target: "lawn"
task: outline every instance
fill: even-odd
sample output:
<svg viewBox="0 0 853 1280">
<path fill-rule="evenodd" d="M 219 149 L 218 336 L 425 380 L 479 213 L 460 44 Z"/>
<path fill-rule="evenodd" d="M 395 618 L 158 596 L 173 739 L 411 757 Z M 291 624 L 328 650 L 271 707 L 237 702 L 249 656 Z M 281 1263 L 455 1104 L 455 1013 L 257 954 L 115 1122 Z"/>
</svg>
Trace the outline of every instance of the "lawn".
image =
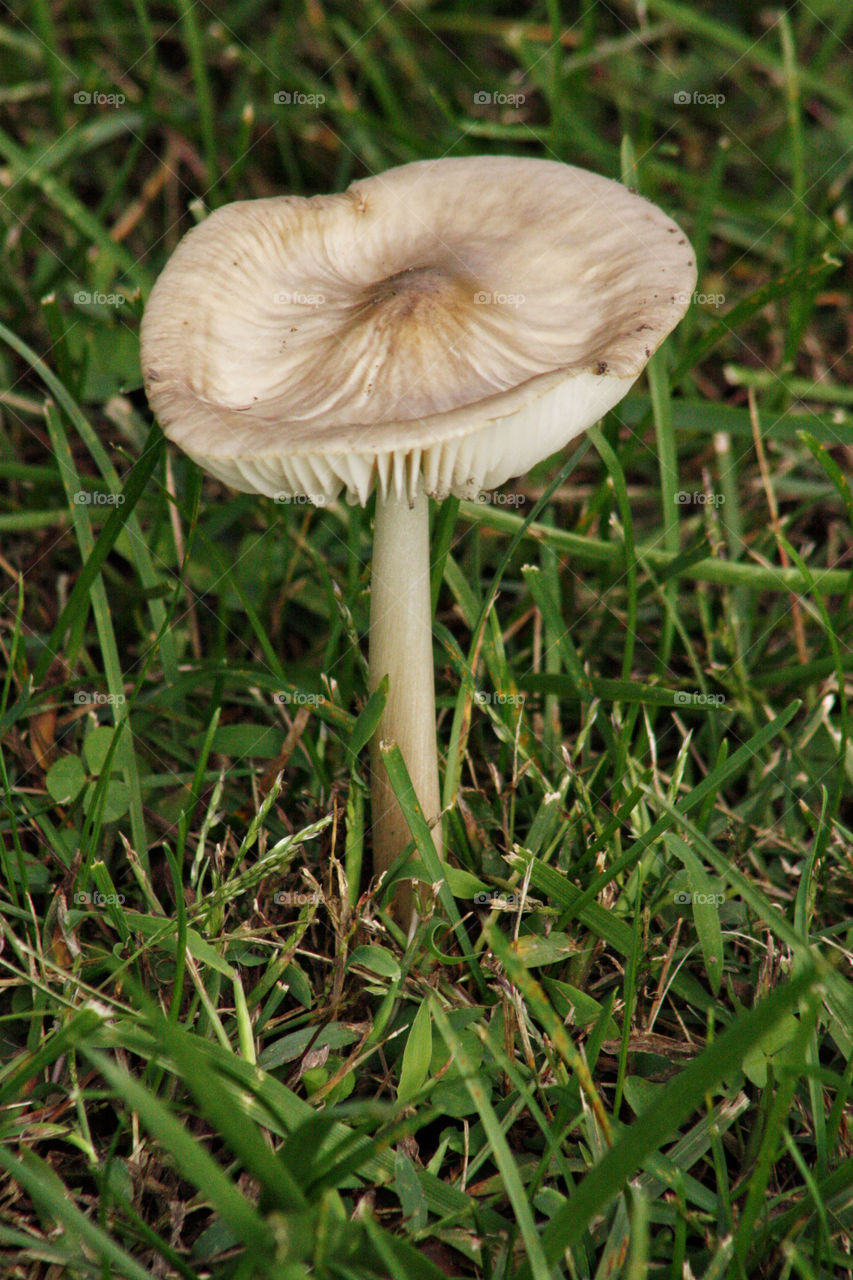
<svg viewBox="0 0 853 1280">
<path fill-rule="evenodd" d="M 0 18 L 0 690 L 0 1272 L 4 1280 L 308 1280 L 851 1277 L 853 1224 L 853 740 L 847 698 L 853 664 L 852 9 L 824 0 L 781 7 L 654 0 L 611 3 L 339 0 L 68 4 L 23 0 Z M 637 189 L 678 222 L 694 245 L 700 276 L 686 315 L 623 401 L 576 442 L 495 491 L 431 504 L 431 578 L 444 857 L 442 867 L 398 752 L 385 755 L 413 844 L 382 881 L 372 875 L 371 752 L 385 689 L 371 694 L 367 662 L 373 504 L 281 502 L 228 489 L 165 439 L 142 390 L 138 329 L 148 293 L 183 235 L 222 204 L 261 196 L 326 194 L 406 161 L 481 154 L 572 162 Z M 408 935 L 390 908 L 401 880 L 426 884 L 418 926 Z"/>
</svg>

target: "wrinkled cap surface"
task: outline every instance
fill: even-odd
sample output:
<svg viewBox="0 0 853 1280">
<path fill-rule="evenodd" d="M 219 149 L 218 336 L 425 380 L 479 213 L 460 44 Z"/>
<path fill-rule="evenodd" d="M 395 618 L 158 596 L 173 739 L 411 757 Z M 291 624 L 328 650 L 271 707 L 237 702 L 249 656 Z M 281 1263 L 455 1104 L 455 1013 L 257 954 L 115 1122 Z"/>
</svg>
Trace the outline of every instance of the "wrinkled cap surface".
<svg viewBox="0 0 853 1280">
<path fill-rule="evenodd" d="M 223 206 L 185 236 L 152 289 L 142 323 L 142 368 L 148 397 L 167 435 L 209 471 L 238 489 L 328 501 L 342 493 L 363 504 L 373 488 L 411 498 L 420 484 L 432 496 L 470 496 L 522 473 L 594 423 L 626 393 L 652 353 L 684 314 L 695 286 L 695 256 L 682 230 L 657 207 L 614 181 L 558 161 L 493 156 L 414 162 L 356 182 L 341 195 L 257 199 Z"/>
</svg>

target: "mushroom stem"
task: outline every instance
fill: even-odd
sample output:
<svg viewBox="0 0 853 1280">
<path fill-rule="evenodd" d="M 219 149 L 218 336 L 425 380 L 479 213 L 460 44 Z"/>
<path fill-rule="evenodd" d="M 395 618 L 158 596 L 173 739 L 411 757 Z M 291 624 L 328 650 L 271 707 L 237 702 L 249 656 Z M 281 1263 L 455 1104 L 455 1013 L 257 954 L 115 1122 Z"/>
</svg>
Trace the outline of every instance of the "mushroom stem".
<svg viewBox="0 0 853 1280">
<path fill-rule="evenodd" d="M 370 689 L 374 690 L 386 674 L 389 680 L 387 702 L 371 744 L 371 789 L 374 871 L 381 875 L 411 842 L 412 836 L 391 786 L 379 749 L 380 741 L 394 740 L 400 749 L 426 820 L 433 824 L 441 809 L 437 760 L 430 578 L 428 498 L 421 490 L 412 506 L 406 499 L 377 494 L 370 611 L 369 656 Z M 401 885 L 394 899 L 395 914 L 402 925 L 408 927 L 412 912 L 412 894 L 408 885 Z M 431 828 L 439 858 L 442 852 L 440 823 Z"/>
</svg>

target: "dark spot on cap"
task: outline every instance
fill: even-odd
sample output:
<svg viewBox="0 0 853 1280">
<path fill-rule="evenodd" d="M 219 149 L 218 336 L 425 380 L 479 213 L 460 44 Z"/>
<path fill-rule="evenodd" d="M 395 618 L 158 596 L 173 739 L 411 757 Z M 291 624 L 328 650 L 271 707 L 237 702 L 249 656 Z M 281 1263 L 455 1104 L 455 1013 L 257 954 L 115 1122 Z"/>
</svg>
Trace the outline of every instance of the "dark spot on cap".
<svg viewBox="0 0 853 1280">
<path fill-rule="evenodd" d="M 608 365 L 606 361 L 599 361 L 596 366 L 595 374 L 601 375 L 605 374 L 608 370 Z"/>
</svg>

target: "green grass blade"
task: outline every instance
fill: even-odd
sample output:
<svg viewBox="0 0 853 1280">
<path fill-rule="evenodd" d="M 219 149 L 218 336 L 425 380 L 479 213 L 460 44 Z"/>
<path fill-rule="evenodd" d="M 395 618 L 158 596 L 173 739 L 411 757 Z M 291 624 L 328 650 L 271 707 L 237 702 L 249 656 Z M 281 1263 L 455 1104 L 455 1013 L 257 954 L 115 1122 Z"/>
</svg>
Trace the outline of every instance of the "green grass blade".
<svg viewBox="0 0 853 1280">
<path fill-rule="evenodd" d="M 187 1129 L 175 1119 L 171 1111 L 124 1069 L 119 1067 L 101 1052 L 85 1047 L 83 1051 L 124 1104 L 137 1113 L 154 1138 L 170 1153 L 183 1176 L 208 1198 L 222 1219 L 252 1255 L 271 1255 L 274 1243 L 271 1229 L 256 1209 L 237 1189 L 233 1182 Z"/>
<path fill-rule="evenodd" d="M 124 693 L 124 683 L 106 590 L 102 581 L 93 581 L 90 592 L 93 612 L 104 664 L 104 671 L 110 695 L 113 719 L 119 734 L 115 752 L 116 763 L 121 769 L 130 794 L 131 827 L 137 854 L 144 863 L 147 858 L 148 841 L 143 814 L 139 769 L 134 748 L 128 709 Z M 54 450 L 60 465 L 67 494 L 72 504 L 73 516 L 81 557 L 84 562 L 93 553 L 94 543 L 85 506 L 74 504 L 74 495 L 81 488 L 67 437 L 59 415 L 51 401 L 46 404 L 46 419 Z"/>
<path fill-rule="evenodd" d="M 151 1272 L 138 1263 L 105 1231 L 79 1210 L 69 1198 L 68 1191 L 47 1162 L 39 1158 L 34 1152 L 24 1149 L 20 1161 L 7 1149 L 0 1147 L 0 1164 L 27 1192 L 33 1201 L 64 1227 L 64 1235 L 69 1238 L 64 1260 L 67 1266 L 76 1268 L 83 1245 L 110 1270 L 110 1276 L 124 1277 L 128 1280 L 150 1280 Z M 30 1241 L 30 1249 L 35 1245 L 36 1241 Z"/>
<path fill-rule="evenodd" d="M 624 1132 L 611 1149 L 588 1173 L 566 1206 L 551 1220 L 542 1237 L 545 1254 L 549 1264 L 557 1262 L 565 1250 L 577 1242 L 586 1226 L 595 1215 L 605 1212 L 612 1201 L 648 1157 L 663 1146 L 683 1122 L 701 1103 L 701 1099 L 724 1079 L 735 1072 L 749 1048 L 760 1041 L 776 1023 L 814 989 L 817 980 L 816 969 L 808 968 L 749 1011 L 739 1016 L 730 1027 L 664 1088 L 638 1120 Z"/>
<path fill-rule="evenodd" d="M 529 1273 L 533 1280 L 551 1280 L 546 1257 L 517 1166 L 484 1087 L 436 997 L 430 998 L 430 1009 L 439 1031 L 458 1065 L 467 1090 L 476 1106 L 490 1145 L 493 1157 L 502 1177 L 524 1243 Z"/>
<path fill-rule="evenodd" d="M 565 530 L 532 523 L 525 526 L 525 521 L 514 513 L 463 502 L 459 511 L 462 517 L 497 530 L 516 534 L 518 538 L 549 539 L 555 548 L 569 553 L 577 563 L 593 566 L 605 565 L 624 570 L 624 550 L 622 546 Z M 806 585 L 799 570 L 732 562 L 709 558 L 693 562 L 686 561 L 675 569 L 676 576 L 702 582 L 749 587 L 755 590 L 769 590 L 784 594 L 803 589 Z M 847 591 L 850 580 L 850 572 L 814 566 L 812 570 L 815 582 L 828 594 Z M 675 564 L 676 557 L 655 547 L 639 546 L 637 552 L 638 560 L 645 560 L 656 569 L 665 571 Z"/>
</svg>

